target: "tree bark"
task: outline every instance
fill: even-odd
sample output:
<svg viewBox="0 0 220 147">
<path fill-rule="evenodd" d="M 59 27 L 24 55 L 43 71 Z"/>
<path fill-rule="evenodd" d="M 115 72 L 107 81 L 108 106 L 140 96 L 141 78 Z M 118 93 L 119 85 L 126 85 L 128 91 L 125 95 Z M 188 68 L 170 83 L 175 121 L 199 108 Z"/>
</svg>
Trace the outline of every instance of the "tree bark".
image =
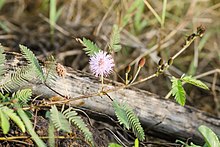
<svg viewBox="0 0 220 147">
<path fill-rule="evenodd" d="M 116 88 L 124 86 L 122 84 L 108 80 L 105 81 L 104 89 L 116 89 L 107 93 L 112 99 L 116 99 L 120 102 L 125 102 L 132 108 L 133 108 L 140 120 L 143 127 L 147 128 L 148 127 L 156 124 L 161 121 L 162 123 L 156 126 L 151 129 L 151 133 L 166 139 L 168 138 L 185 140 L 191 137 L 194 143 L 203 143 L 202 138 L 198 131 L 198 127 L 201 125 L 205 125 L 209 127 L 218 135 L 220 135 L 220 119 L 212 116 L 194 108 L 189 106 L 185 106 L 183 107 L 174 102 L 167 100 L 149 92 L 132 87 L 128 88 Z M 111 116 L 114 116 L 114 111 L 112 106 L 111 99 L 107 95 L 97 96 L 96 93 L 100 90 L 101 86 L 99 80 L 90 74 L 68 68 L 67 74 L 64 78 L 57 76 L 53 79 L 47 82 L 47 86 L 38 82 L 32 80 L 24 87 L 31 87 L 34 94 L 41 95 L 48 98 L 53 97 L 59 95 L 56 93 L 66 96 L 70 97 L 70 105 L 74 106 L 78 104 L 83 104 L 81 107 L 87 108 L 95 111 L 104 113 Z M 9 66 L 12 63 L 8 62 Z M 20 62 L 23 64 L 25 62 Z"/>
</svg>

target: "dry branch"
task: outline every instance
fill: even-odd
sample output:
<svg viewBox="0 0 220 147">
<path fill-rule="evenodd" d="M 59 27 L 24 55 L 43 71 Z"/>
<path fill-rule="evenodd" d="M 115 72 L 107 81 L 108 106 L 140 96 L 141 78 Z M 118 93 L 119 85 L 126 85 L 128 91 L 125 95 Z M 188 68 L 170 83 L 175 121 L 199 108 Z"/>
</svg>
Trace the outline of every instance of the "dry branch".
<svg viewBox="0 0 220 147">
<path fill-rule="evenodd" d="M 174 102 L 167 100 L 149 92 L 134 88 L 131 88 L 124 89 L 118 89 L 115 91 L 107 93 L 112 99 L 116 99 L 121 102 L 125 102 L 135 110 L 140 119 L 143 126 L 147 128 L 148 127 L 156 124 L 162 120 L 162 123 L 152 128 L 151 133 L 158 135 L 163 138 L 182 139 L 187 140 L 185 139 L 191 138 L 196 143 L 201 143 L 201 137 L 197 129 L 201 124 L 205 125 L 209 127 L 217 133 L 217 135 L 220 135 L 220 119 L 207 114 L 189 106 L 182 107 Z M 68 68 L 68 73 L 65 78 L 57 76 L 54 80 L 46 83 L 50 88 L 42 84 L 36 83 L 32 80 L 29 85 L 25 85 L 25 87 L 29 86 L 33 89 L 33 93 L 47 97 L 52 97 L 58 95 L 54 91 L 66 96 L 70 96 L 71 104 L 72 105 L 83 102 L 83 107 L 110 115 L 110 116 L 114 116 L 114 111 L 111 104 L 111 100 L 105 95 L 101 96 L 92 96 L 90 95 L 96 94 L 100 89 L 101 84 L 98 79 L 91 75 L 87 73 L 85 73 Z M 114 89 L 115 87 L 122 86 L 121 84 L 109 81 L 105 81 L 106 85 L 105 84 L 105 89 Z M 85 98 L 86 96 L 90 96 L 89 98 Z M 9 66 L 12 63 L 8 62 Z"/>
</svg>

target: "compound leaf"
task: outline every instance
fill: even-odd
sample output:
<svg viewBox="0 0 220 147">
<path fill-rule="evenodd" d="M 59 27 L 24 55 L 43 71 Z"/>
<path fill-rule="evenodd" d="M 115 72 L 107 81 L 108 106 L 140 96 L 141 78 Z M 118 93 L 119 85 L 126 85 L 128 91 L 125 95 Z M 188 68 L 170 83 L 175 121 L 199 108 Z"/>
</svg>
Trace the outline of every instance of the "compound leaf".
<svg viewBox="0 0 220 147">
<path fill-rule="evenodd" d="M 204 84 L 204 83 L 199 80 L 196 79 L 191 76 L 186 76 L 180 79 L 183 80 L 185 82 L 193 85 L 199 87 L 203 89 L 209 90 L 208 86 Z"/>
<path fill-rule="evenodd" d="M 115 52 L 116 52 L 120 51 L 122 47 L 121 48 L 120 41 L 120 31 L 117 25 L 114 25 L 113 28 L 110 39 L 110 48 Z"/>
<path fill-rule="evenodd" d="M 185 104 L 186 99 L 185 95 L 185 91 L 182 85 L 182 84 L 181 80 L 178 79 L 174 77 L 171 79 L 172 85 L 172 90 L 171 88 L 172 96 L 174 96 L 176 101 L 181 105 L 184 106 Z"/>
<path fill-rule="evenodd" d="M 83 50 L 86 52 L 87 55 L 92 56 L 94 55 L 102 49 L 98 48 L 96 44 L 89 40 L 85 38 L 82 39 L 84 40 L 79 40 L 81 44 L 82 43 L 85 47 Z"/>
<path fill-rule="evenodd" d="M 116 116 L 119 122 L 119 124 L 123 124 L 126 129 L 130 129 L 130 127 L 129 122 L 127 117 L 126 112 L 123 108 L 125 106 L 120 106 L 118 102 L 117 101 L 113 101 L 113 107 L 115 111 Z"/>
<path fill-rule="evenodd" d="M 50 118 L 53 123 L 54 127 L 59 131 L 60 130 L 70 133 L 72 132 L 71 129 L 70 124 L 66 118 L 62 113 L 58 111 L 55 105 L 51 107 L 50 112 L 51 112 L 50 116 L 51 116 Z"/>
<path fill-rule="evenodd" d="M 19 45 L 21 51 L 23 55 L 31 66 L 30 66 L 35 72 L 35 73 L 40 80 L 43 81 L 45 80 L 45 77 L 42 69 L 36 57 L 32 51 L 26 47 L 22 45 Z"/>
</svg>

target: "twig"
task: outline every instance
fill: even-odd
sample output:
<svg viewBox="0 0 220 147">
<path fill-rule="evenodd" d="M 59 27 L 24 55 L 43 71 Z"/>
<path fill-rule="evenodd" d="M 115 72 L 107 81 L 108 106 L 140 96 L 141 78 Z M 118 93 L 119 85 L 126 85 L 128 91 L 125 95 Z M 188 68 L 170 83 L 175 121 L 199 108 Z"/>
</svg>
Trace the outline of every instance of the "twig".
<svg viewBox="0 0 220 147">
<path fill-rule="evenodd" d="M 23 141 L 17 140 L 6 140 L 9 142 L 14 142 L 26 145 L 30 146 L 34 146 L 34 144 L 28 143 Z M 17 143 L 17 145 L 18 145 L 18 144 Z"/>
</svg>

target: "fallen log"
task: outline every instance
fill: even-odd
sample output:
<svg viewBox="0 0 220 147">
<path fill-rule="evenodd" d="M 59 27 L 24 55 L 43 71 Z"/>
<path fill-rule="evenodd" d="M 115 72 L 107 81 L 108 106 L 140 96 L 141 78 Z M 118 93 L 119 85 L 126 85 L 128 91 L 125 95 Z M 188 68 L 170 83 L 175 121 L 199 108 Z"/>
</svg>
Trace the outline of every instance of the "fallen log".
<svg viewBox="0 0 220 147">
<path fill-rule="evenodd" d="M 186 139 L 191 138 L 194 143 L 202 143 L 203 141 L 201 136 L 198 132 L 198 127 L 203 124 L 211 128 L 218 135 L 220 135 L 220 119 L 212 116 L 194 108 L 189 106 L 185 106 L 183 107 L 169 100 L 167 100 L 149 92 L 132 87 L 128 88 L 119 88 L 124 86 L 122 84 L 108 80 L 105 81 L 104 87 L 109 90 L 107 97 L 105 94 L 101 96 L 96 93 L 100 90 L 101 85 L 98 79 L 90 74 L 68 68 L 66 76 L 64 77 L 57 76 L 44 84 L 39 84 L 39 82 L 31 81 L 27 84 L 23 86 L 28 87 L 32 87 L 33 93 L 47 97 L 53 97 L 59 95 L 67 96 L 71 99 L 63 101 L 65 103 L 69 102 L 69 104 L 74 106 L 79 103 L 83 104 L 81 107 L 87 108 L 95 111 L 104 113 L 111 116 L 114 116 L 114 111 L 111 104 L 111 100 L 108 96 L 110 96 L 112 99 L 116 99 L 120 102 L 126 102 L 130 107 L 134 109 L 140 120 L 143 127 L 148 127 L 156 124 L 161 121 L 162 123 L 156 126 L 151 129 L 151 133 L 167 138 L 186 140 Z M 10 67 L 11 62 L 8 62 L 8 67 Z M 24 65 L 24 62 L 19 63 Z M 7 69 L 10 70 L 11 68 Z M 53 103 L 56 104 L 57 102 Z"/>
</svg>

